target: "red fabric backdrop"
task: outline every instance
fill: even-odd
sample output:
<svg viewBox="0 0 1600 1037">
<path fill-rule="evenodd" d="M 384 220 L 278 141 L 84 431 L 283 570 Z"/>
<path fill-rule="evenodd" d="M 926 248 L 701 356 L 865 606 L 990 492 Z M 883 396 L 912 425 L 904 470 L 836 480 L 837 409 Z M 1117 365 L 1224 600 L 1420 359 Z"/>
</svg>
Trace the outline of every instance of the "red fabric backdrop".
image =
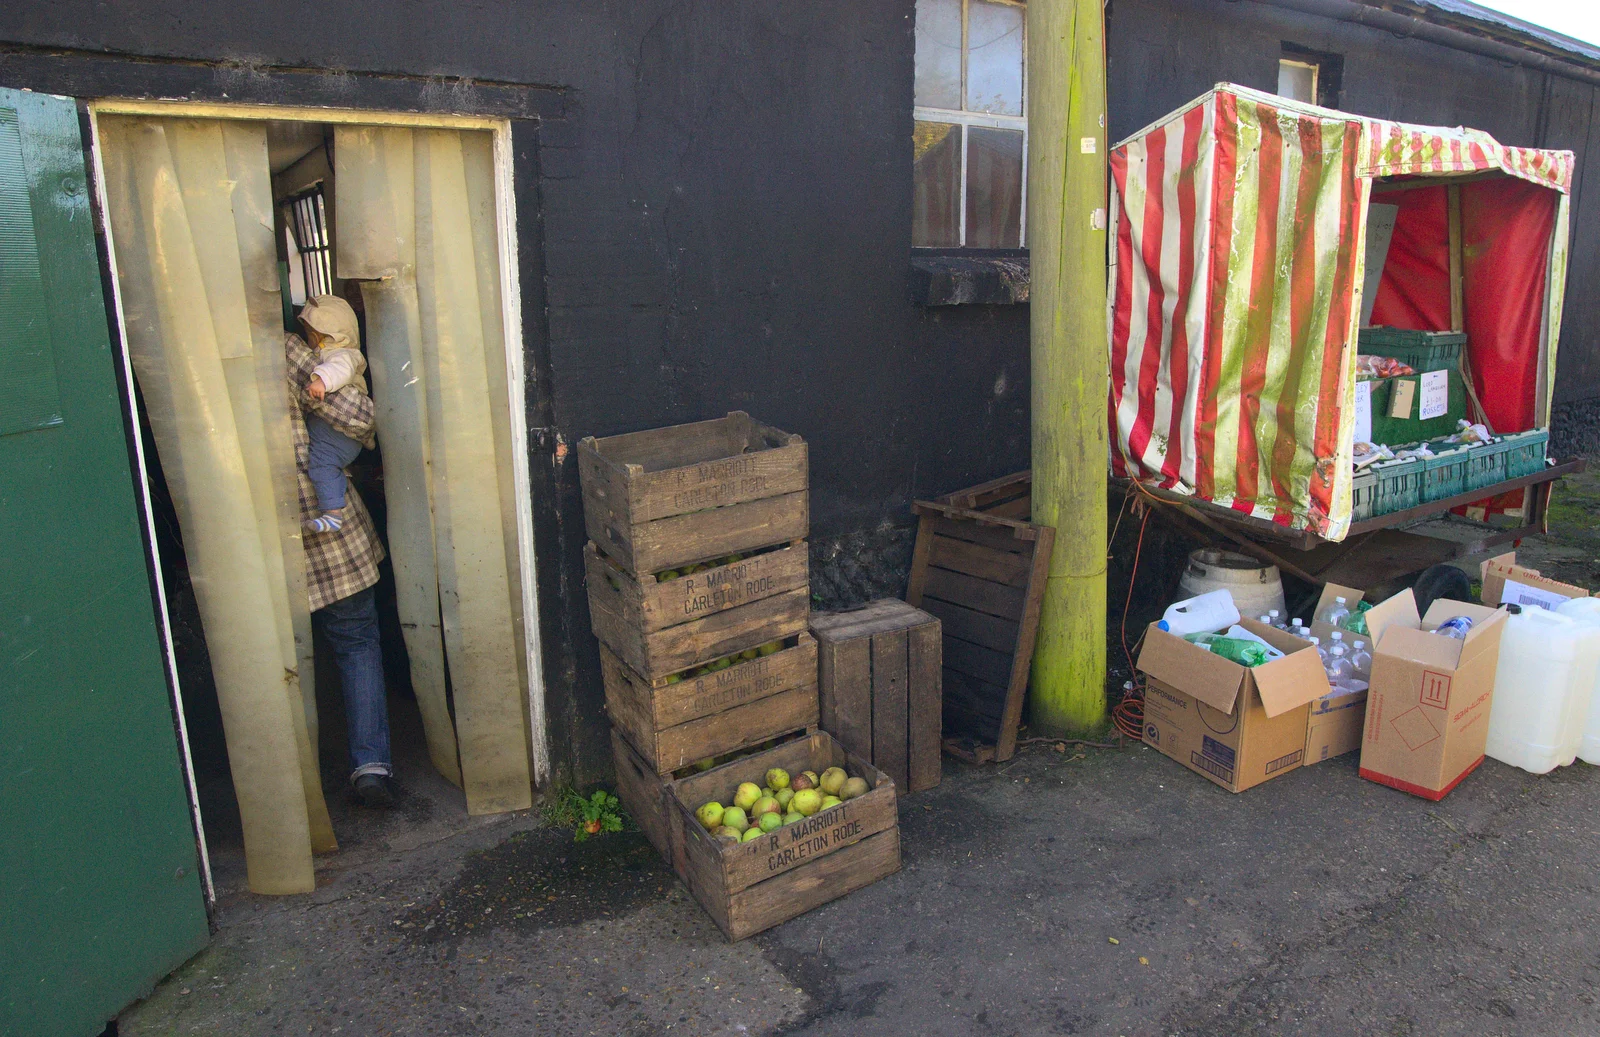
<svg viewBox="0 0 1600 1037">
<path fill-rule="evenodd" d="M 1558 192 L 1519 179 L 1500 176 L 1461 185 L 1465 327 L 1475 387 L 1496 432 L 1526 431 L 1538 425 L 1535 407 L 1539 345 L 1549 250 L 1559 198 Z M 1448 201 L 1444 186 L 1372 194 L 1373 201 L 1400 206 L 1390 248 L 1374 304 L 1372 323 L 1402 328 L 1439 331 L 1450 328 Z"/>
</svg>

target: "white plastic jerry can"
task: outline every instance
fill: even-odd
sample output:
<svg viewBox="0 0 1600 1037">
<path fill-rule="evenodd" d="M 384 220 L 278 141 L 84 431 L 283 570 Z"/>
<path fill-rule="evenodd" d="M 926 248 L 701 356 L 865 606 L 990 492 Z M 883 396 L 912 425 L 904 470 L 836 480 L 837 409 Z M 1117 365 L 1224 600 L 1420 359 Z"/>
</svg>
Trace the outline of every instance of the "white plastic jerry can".
<svg viewBox="0 0 1600 1037">
<path fill-rule="evenodd" d="M 1578 757 L 1589 764 L 1600 764 L 1600 669 L 1597 669 L 1596 680 L 1589 694 L 1589 712 L 1578 750 Z M 1600 631 L 1600 598 L 1573 598 L 1555 609 L 1557 614 L 1566 616 Z"/>
<path fill-rule="evenodd" d="M 1589 715 L 1600 657 L 1600 625 L 1592 626 L 1541 608 L 1533 607 L 1508 617 L 1502 637 L 1485 753 L 1490 757 L 1534 773 L 1544 773 L 1575 760 Z"/>
<path fill-rule="evenodd" d="M 1178 636 L 1196 633 L 1220 631 L 1238 623 L 1241 618 L 1231 593 L 1227 588 L 1221 588 L 1169 605 L 1158 625 L 1162 629 Z"/>
</svg>

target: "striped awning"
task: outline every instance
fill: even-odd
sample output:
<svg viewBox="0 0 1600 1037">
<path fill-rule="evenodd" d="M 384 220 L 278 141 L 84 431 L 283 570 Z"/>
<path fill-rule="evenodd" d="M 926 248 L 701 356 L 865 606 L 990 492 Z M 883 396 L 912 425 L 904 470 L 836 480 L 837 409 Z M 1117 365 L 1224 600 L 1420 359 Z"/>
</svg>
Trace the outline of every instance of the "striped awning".
<svg viewBox="0 0 1600 1037">
<path fill-rule="evenodd" d="M 1113 239 L 1109 299 L 1112 472 L 1337 541 L 1349 527 L 1355 345 L 1363 278 L 1366 213 L 1373 177 L 1413 174 L 1448 176 L 1498 170 L 1566 194 L 1573 170 L 1573 153 L 1506 147 L 1479 131 L 1416 126 L 1359 117 L 1224 83 L 1113 148 L 1111 155 Z M 1551 284 L 1551 311 L 1559 324 L 1561 285 Z"/>
</svg>

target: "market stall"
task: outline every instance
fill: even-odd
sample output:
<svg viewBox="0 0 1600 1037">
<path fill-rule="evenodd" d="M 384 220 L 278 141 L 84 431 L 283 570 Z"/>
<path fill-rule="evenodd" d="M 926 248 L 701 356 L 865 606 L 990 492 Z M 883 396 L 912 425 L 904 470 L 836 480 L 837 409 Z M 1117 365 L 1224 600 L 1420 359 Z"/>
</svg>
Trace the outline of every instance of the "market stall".
<svg viewBox="0 0 1600 1037">
<path fill-rule="evenodd" d="M 1239 540 L 1265 535 L 1307 550 L 1434 512 L 1514 513 L 1513 532 L 1526 532 L 1541 518 L 1548 482 L 1569 468 L 1546 461 L 1546 442 L 1565 279 L 1572 152 L 1506 147 L 1478 130 L 1407 125 L 1325 109 L 1229 84 L 1223 84 L 1112 148 L 1109 411 L 1113 476 L 1183 505 L 1188 515 Z"/>
</svg>

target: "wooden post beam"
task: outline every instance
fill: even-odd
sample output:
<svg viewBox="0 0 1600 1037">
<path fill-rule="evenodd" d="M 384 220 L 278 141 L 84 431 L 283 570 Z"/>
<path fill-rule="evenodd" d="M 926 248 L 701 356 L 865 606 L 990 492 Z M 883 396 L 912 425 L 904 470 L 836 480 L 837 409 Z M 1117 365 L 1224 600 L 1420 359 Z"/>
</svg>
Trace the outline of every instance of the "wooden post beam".
<svg viewBox="0 0 1600 1037">
<path fill-rule="evenodd" d="M 1029 128 L 1027 241 L 1031 256 L 1032 521 L 1056 528 L 1032 669 L 1031 724 L 1039 733 L 1056 736 L 1100 729 L 1105 723 L 1108 352 L 1105 313 L 1107 282 L 1107 148 L 1103 0 L 1031 0 L 1027 7 L 1028 124 Z"/>
</svg>

